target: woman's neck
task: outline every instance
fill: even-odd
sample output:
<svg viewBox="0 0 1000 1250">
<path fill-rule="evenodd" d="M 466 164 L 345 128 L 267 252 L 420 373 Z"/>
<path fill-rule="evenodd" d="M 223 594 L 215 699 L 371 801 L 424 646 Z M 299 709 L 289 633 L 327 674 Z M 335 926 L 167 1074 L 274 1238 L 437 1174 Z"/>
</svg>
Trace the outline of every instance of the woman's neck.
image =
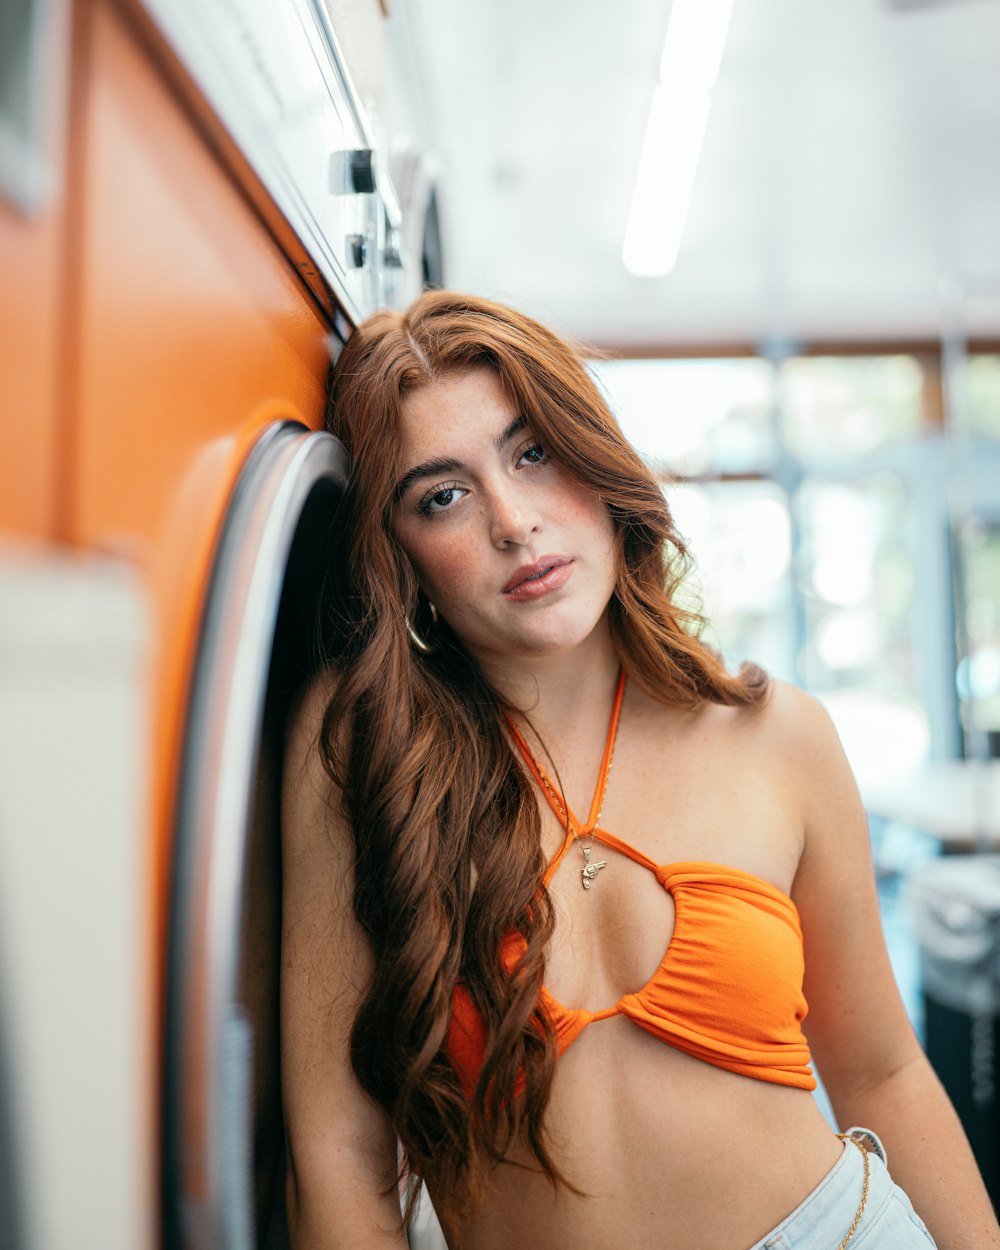
<svg viewBox="0 0 1000 1250">
<path fill-rule="evenodd" d="M 544 737 L 552 736 L 557 740 L 563 736 L 568 726 L 603 725 L 606 721 L 617 681 L 620 663 L 606 618 L 586 639 L 572 650 L 545 655 L 481 662 L 488 678 L 507 703 L 530 719 L 532 726 Z"/>
</svg>

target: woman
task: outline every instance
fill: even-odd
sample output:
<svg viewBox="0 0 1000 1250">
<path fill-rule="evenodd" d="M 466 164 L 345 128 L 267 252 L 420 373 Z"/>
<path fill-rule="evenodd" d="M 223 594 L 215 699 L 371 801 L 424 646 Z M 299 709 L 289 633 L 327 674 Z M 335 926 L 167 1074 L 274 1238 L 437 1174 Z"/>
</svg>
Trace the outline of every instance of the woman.
<svg viewBox="0 0 1000 1250">
<path fill-rule="evenodd" d="M 745 1250 L 749 1247 L 927 1247 L 935 1244 L 880 1160 L 880 1142 L 942 1249 L 1000 1247 L 1000 1233 L 961 1130 L 906 1021 L 882 943 L 864 814 L 835 734 L 818 703 L 749 665 L 734 677 L 696 637 L 697 622 L 672 599 L 686 556 L 659 487 L 623 438 L 579 359 L 565 343 L 529 319 L 485 301 L 440 292 L 424 294 L 406 314 L 378 313 L 353 335 L 335 372 L 331 427 L 351 453 L 349 585 L 340 607 L 341 659 L 308 689 L 290 733 L 284 800 L 283 1060 L 288 1131 L 290 1228 L 296 1249 L 405 1247 L 397 1187 L 397 1138 L 413 1174 L 426 1181 L 452 1250 L 516 1250 L 533 1245 L 580 1250 Z M 875 1130 L 846 1140 L 832 1133 L 812 1098 L 811 1051 L 841 1123 Z"/>
</svg>

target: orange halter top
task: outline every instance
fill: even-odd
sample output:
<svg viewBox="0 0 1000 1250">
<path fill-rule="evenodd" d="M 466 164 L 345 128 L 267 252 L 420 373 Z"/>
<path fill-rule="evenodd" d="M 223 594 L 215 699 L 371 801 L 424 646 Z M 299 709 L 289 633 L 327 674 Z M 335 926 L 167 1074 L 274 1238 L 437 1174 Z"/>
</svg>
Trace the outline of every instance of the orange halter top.
<svg viewBox="0 0 1000 1250">
<path fill-rule="evenodd" d="M 591 838 L 648 869 L 672 896 L 675 906 L 675 927 L 659 967 L 647 983 L 600 1012 L 563 1006 L 543 987 L 539 1005 L 552 1026 L 560 1056 L 594 1022 L 621 1015 L 666 1044 L 713 1065 L 759 1080 L 811 1090 L 815 1088 L 808 1045 L 800 1027 L 808 1009 L 802 991 L 804 966 L 802 936 L 796 904 L 783 891 L 751 873 L 709 862 L 689 861 L 660 864 L 597 825 L 609 771 L 625 685 L 624 669 L 619 677 L 600 774 L 587 822 L 582 827 L 532 754 L 520 731 L 510 722 L 511 736 L 567 833 L 562 845 L 544 873 L 543 884 L 548 885 L 574 840 Z M 487 1045 L 484 1024 L 464 985 L 456 986 L 446 1049 L 470 1099 L 474 1091 Z M 526 946 L 522 936 L 512 932 L 502 944 L 501 960 L 512 971 Z"/>
</svg>

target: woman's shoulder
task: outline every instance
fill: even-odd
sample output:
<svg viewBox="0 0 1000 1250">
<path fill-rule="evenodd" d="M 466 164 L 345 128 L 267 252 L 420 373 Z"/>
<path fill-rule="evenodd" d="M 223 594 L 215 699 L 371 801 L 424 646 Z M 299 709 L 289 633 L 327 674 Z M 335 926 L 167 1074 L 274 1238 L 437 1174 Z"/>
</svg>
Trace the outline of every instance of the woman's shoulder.
<svg viewBox="0 0 1000 1250">
<path fill-rule="evenodd" d="M 762 737 L 788 757 L 799 759 L 809 758 L 815 759 L 834 750 L 839 751 L 839 739 L 831 717 L 820 699 L 790 682 L 772 679 L 767 692 L 760 703 L 747 709 L 748 717 L 757 727 Z"/>
<path fill-rule="evenodd" d="M 832 723 L 821 701 L 801 688 L 787 681 L 770 678 L 761 696 L 750 703 L 730 703 L 706 699 L 687 711 L 690 718 L 720 733 L 742 735 L 765 735 L 793 741 L 801 734 L 811 737 L 832 728 Z"/>
<path fill-rule="evenodd" d="M 837 775 L 846 766 L 838 735 L 829 714 L 819 699 L 789 682 L 773 679 L 759 701 L 745 705 L 704 704 L 697 710 L 695 719 L 712 749 L 733 757 L 738 756 L 765 774 L 797 784 L 831 771 Z"/>
<path fill-rule="evenodd" d="M 290 744 L 294 743 L 301 749 L 308 746 L 311 737 L 317 742 L 327 708 L 338 688 L 340 679 L 338 671 L 332 666 L 324 666 L 305 682 L 292 699 L 287 722 L 287 739 Z"/>
<path fill-rule="evenodd" d="M 324 668 L 314 675 L 302 688 L 294 700 L 287 721 L 283 771 L 282 826 L 292 836 L 306 836 L 320 828 L 330 828 L 330 814 L 336 810 L 338 794 L 326 765 L 323 741 L 325 714 L 338 686 L 338 674 L 331 668 Z"/>
<path fill-rule="evenodd" d="M 700 742 L 705 749 L 722 754 L 752 755 L 769 765 L 784 762 L 795 765 L 812 764 L 840 752 L 839 740 L 831 718 L 819 698 L 788 682 L 772 678 L 760 698 L 751 703 L 734 704 L 703 700 L 694 707 L 684 708 L 661 703 L 639 690 L 636 700 L 645 732 L 652 738 L 663 741 L 679 735 L 686 740 Z"/>
<path fill-rule="evenodd" d="M 738 711 L 738 719 L 742 722 L 752 758 L 760 768 L 783 786 L 786 793 L 798 800 L 796 805 L 807 822 L 816 809 L 837 800 L 838 805 L 848 798 L 855 803 L 856 786 L 834 722 L 819 698 L 788 682 L 773 680 L 765 697 L 758 705 Z"/>
</svg>

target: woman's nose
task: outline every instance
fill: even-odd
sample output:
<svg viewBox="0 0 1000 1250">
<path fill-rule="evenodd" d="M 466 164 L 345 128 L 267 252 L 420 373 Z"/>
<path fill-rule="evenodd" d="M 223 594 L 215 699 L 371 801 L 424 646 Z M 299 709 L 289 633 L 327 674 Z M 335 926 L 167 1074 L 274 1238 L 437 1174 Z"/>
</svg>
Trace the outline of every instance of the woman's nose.
<svg viewBox="0 0 1000 1250">
<path fill-rule="evenodd" d="M 541 529 L 542 521 L 539 513 L 523 490 L 508 486 L 493 493 L 491 513 L 491 538 L 495 546 L 502 547 L 510 544 L 525 545 L 530 537 Z"/>
</svg>

